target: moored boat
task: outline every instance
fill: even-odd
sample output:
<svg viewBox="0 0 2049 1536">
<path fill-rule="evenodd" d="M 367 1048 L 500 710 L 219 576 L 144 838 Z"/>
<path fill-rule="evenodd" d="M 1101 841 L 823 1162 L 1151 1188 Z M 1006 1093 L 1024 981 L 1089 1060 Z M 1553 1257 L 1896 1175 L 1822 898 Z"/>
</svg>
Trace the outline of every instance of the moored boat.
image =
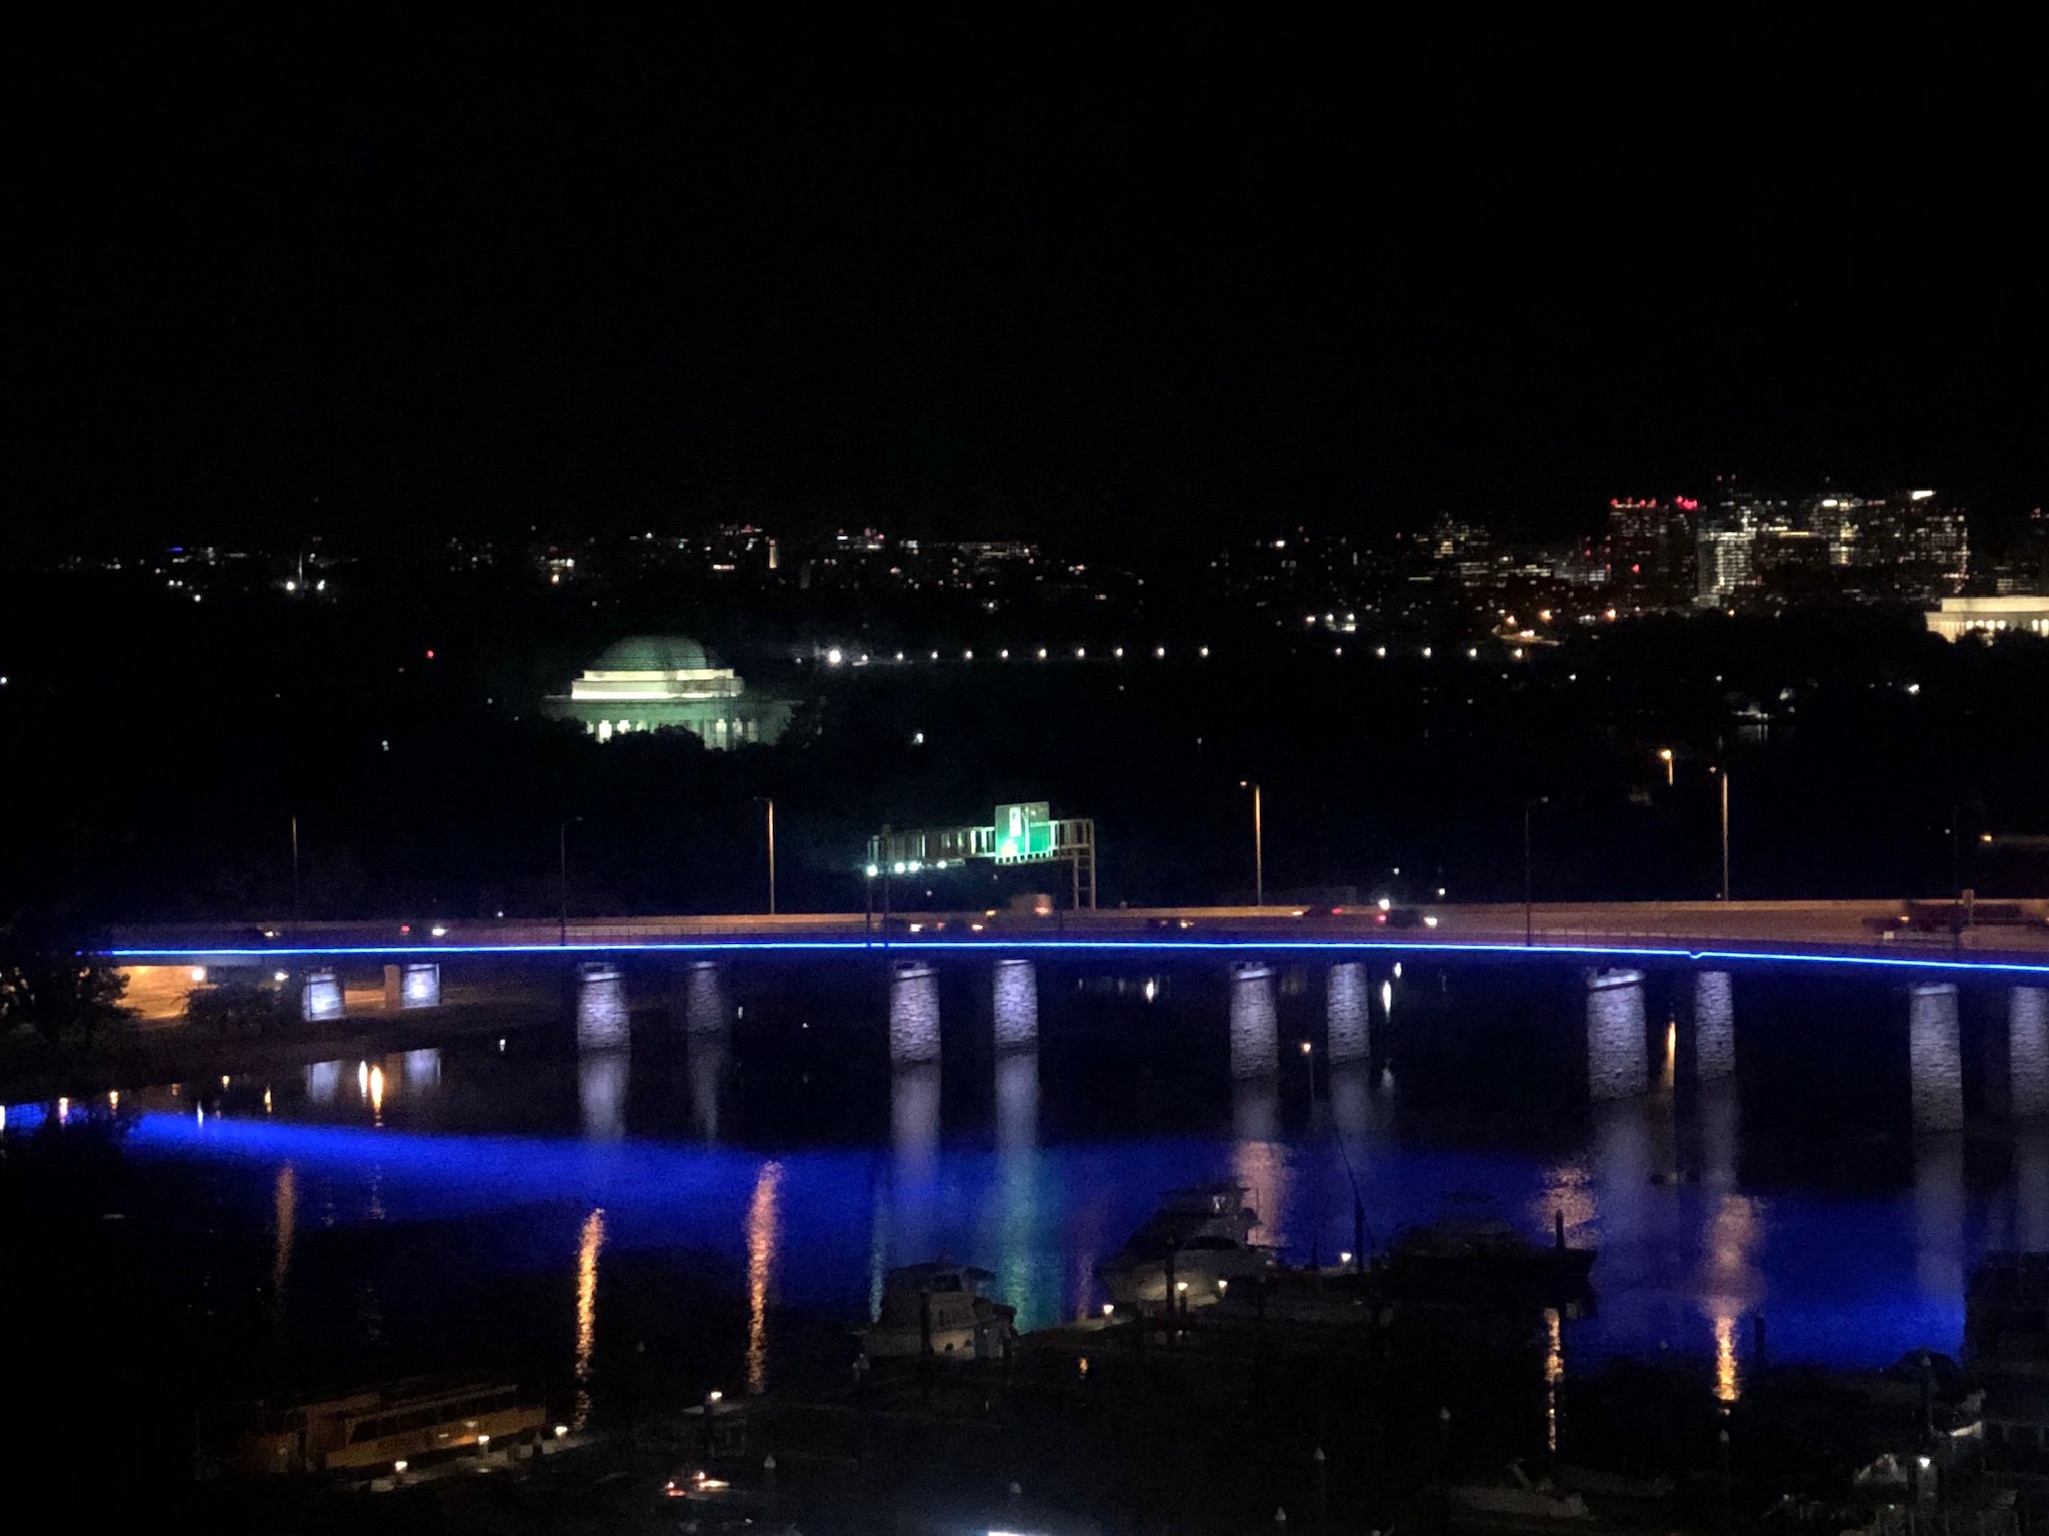
<svg viewBox="0 0 2049 1536">
<path fill-rule="evenodd" d="M 886 1275 L 879 1317 L 858 1332 L 864 1353 L 871 1359 L 929 1356 L 963 1361 L 1004 1357 L 1015 1340 L 1015 1308 L 988 1297 L 982 1289 L 995 1277 L 985 1270 L 941 1260 L 893 1269 Z"/>
<path fill-rule="evenodd" d="M 1276 1266 L 1271 1251 L 1248 1240 L 1259 1218 L 1245 1203 L 1245 1188 L 1226 1182 L 1173 1191 L 1114 1257 L 1099 1267 L 1098 1273 L 1117 1305 L 1159 1304 L 1172 1299 L 1189 1306 L 1206 1306 L 1221 1300 L 1232 1283 L 1265 1275 Z"/>
</svg>

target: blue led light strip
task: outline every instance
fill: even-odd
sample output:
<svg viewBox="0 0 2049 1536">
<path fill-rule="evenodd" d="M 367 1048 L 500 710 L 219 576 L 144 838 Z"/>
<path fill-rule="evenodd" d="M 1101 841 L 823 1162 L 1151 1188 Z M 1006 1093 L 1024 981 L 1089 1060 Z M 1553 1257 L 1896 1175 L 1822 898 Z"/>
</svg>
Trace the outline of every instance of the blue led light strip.
<svg viewBox="0 0 2049 1536">
<path fill-rule="evenodd" d="M 1786 951 L 1634 946 L 1552 945 L 1435 941 L 1413 943 L 1366 939 L 996 939 L 876 941 L 845 939 L 679 940 L 553 944 L 146 948 L 117 948 L 94 952 L 102 959 L 177 963 L 242 959 L 261 960 L 371 957 L 428 959 L 447 956 L 603 956 L 633 954 L 767 953 L 908 954 L 944 952 L 988 952 L 1168 955 L 1202 953 L 1389 953 L 1421 957 L 1439 953 L 1526 958 L 1608 958 L 1739 964 L 1814 965 L 1908 971 L 1959 971 L 2049 977 L 2049 959 L 2042 962 L 1951 957 L 1894 957 Z"/>
</svg>

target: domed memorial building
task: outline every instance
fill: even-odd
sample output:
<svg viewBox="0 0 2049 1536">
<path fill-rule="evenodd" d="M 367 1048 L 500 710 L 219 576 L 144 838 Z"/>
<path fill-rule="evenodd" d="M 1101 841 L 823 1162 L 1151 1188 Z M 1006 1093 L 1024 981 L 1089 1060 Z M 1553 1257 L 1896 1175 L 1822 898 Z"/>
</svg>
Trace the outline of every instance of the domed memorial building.
<svg viewBox="0 0 2049 1536">
<path fill-rule="evenodd" d="M 730 668 L 716 667 L 700 642 L 679 636 L 636 636 L 614 643 L 572 684 L 568 697 L 553 696 L 545 702 L 549 715 L 579 721 L 602 742 L 621 734 L 679 728 L 696 734 L 707 748 L 720 749 L 746 744 L 775 742 L 787 724 L 792 709 L 788 701 L 747 693 L 743 680 Z"/>
</svg>

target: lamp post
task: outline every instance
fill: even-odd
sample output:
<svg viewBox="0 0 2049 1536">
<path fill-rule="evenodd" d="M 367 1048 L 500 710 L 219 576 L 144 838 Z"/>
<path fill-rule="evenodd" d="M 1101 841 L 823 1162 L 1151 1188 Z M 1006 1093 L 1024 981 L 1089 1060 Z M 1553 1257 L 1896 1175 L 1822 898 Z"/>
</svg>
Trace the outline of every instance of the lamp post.
<svg viewBox="0 0 2049 1536">
<path fill-rule="evenodd" d="M 772 797 L 756 796 L 753 800 L 766 806 L 768 874 L 768 915 L 773 916 L 777 913 L 775 826 L 775 803 Z"/>
<path fill-rule="evenodd" d="M 1255 842 L 1255 906 L 1263 908 L 1263 837 L 1261 788 L 1257 782 L 1241 780 L 1239 788 L 1250 788 L 1252 793 L 1253 815 L 1253 826 Z"/>
<path fill-rule="evenodd" d="M 1548 804 L 1548 796 L 1539 796 L 1525 802 L 1523 809 L 1523 832 L 1525 915 L 1525 947 L 1533 945 L 1533 894 L 1531 817 L 1536 806 Z"/>
<path fill-rule="evenodd" d="M 298 817 L 293 813 L 290 819 L 290 833 L 292 864 L 292 911 L 294 936 L 299 934 L 301 923 L 301 895 Z"/>
<path fill-rule="evenodd" d="M 1673 788 L 1675 771 L 1675 755 L 1672 748 L 1663 748 L 1658 751 L 1657 756 L 1664 766 L 1666 771 L 1668 788 Z"/>
<path fill-rule="evenodd" d="M 568 871 L 566 833 L 571 824 L 580 823 L 584 818 L 579 814 L 562 819 L 558 829 L 559 880 L 560 919 L 558 943 L 566 947 L 568 908 Z"/>
<path fill-rule="evenodd" d="M 1726 903 L 1730 900 L 1730 826 L 1729 775 L 1725 767 L 1718 770 L 1720 783 L 1721 890 L 1720 899 Z"/>
</svg>

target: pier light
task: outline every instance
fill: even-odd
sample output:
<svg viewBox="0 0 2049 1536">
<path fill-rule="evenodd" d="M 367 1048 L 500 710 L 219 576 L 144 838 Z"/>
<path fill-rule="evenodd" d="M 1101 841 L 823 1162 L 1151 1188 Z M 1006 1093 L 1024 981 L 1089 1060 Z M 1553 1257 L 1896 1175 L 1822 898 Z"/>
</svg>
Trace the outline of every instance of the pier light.
<svg viewBox="0 0 2049 1536">
<path fill-rule="evenodd" d="M 1374 653 L 1377 659 L 1385 659 L 1387 652 L 1385 645 L 1376 647 Z"/>
<path fill-rule="evenodd" d="M 1220 1295 L 1228 1292 L 1228 1279 L 1224 1278 L 1219 1278 L 1217 1282 L 1217 1289 Z"/>
<path fill-rule="evenodd" d="M 867 878 L 872 880 L 878 876 L 879 872 L 879 868 L 876 864 L 870 863 L 865 868 L 865 874 Z"/>
<path fill-rule="evenodd" d="M 1113 656 L 1116 659 L 1122 659 L 1124 655 L 1124 651 L 1121 646 L 1114 649 Z"/>
<path fill-rule="evenodd" d="M 1075 653 L 1076 659 L 1086 659 L 1086 649 L 1083 647 L 1077 647 Z"/>
<path fill-rule="evenodd" d="M 1312 1054 L 1313 1047 L 1311 1042 L 1304 1040 L 1301 1044 L 1300 1049 L 1302 1054 L 1306 1056 Z"/>
<path fill-rule="evenodd" d="M 1047 657 L 1047 650 L 1042 647 L 1037 650 L 1036 655 L 1038 659 L 1044 661 Z"/>
<path fill-rule="evenodd" d="M 972 649 L 966 649 L 963 654 L 963 659 L 971 662 L 974 658 L 974 653 Z"/>
<path fill-rule="evenodd" d="M 393 1467 L 394 1473 L 398 1475 L 402 1475 L 407 1471 L 409 1464 L 406 1459 L 399 1459 L 394 1462 Z"/>
<path fill-rule="evenodd" d="M 1188 1289 L 1188 1282 L 1184 1281 L 1177 1281 L 1176 1286 L 1176 1294 L 1186 1293 Z"/>
<path fill-rule="evenodd" d="M 569 1425 L 559 1423 L 554 1426 L 554 1435 L 557 1440 L 565 1438 L 569 1431 Z"/>
<path fill-rule="evenodd" d="M 706 1398 L 708 1402 L 715 1405 L 723 1399 L 723 1391 L 716 1389 L 709 1391 Z"/>
<path fill-rule="evenodd" d="M 1115 1310 L 1114 1303 L 1107 1302 L 1102 1304 L 1101 1311 L 1102 1316 L 1107 1317 L 1112 1316 Z"/>
<path fill-rule="evenodd" d="M 1205 645 L 1198 648 L 1198 653 L 1200 658 L 1207 659 L 1210 653 L 1209 647 Z"/>
<path fill-rule="evenodd" d="M 1005 648 L 999 651 L 999 659 L 1008 661 L 1010 655 L 1009 649 Z"/>
<path fill-rule="evenodd" d="M 840 666 L 844 659 L 843 653 L 839 648 L 835 647 L 828 650 L 826 657 L 829 666 Z"/>
<path fill-rule="evenodd" d="M 1165 646 L 1160 646 L 1155 648 L 1155 659 L 1164 659 L 1166 654 Z"/>
<path fill-rule="evenodd" d="M 1340 1263 L 1346 1265 L 1351 1264 L 1354 1256 L 1352 1252 L 1348 1251 L 1341 1251 L 1339 1255 Z"/>
<path fill-rule="evenodd" d="M 480 1433 L 478 1437 L 478 1444 L 481 1449 L 488 1450 L 489 1445 L 492 1437 L 487 1433 Z"/>
</svg>

